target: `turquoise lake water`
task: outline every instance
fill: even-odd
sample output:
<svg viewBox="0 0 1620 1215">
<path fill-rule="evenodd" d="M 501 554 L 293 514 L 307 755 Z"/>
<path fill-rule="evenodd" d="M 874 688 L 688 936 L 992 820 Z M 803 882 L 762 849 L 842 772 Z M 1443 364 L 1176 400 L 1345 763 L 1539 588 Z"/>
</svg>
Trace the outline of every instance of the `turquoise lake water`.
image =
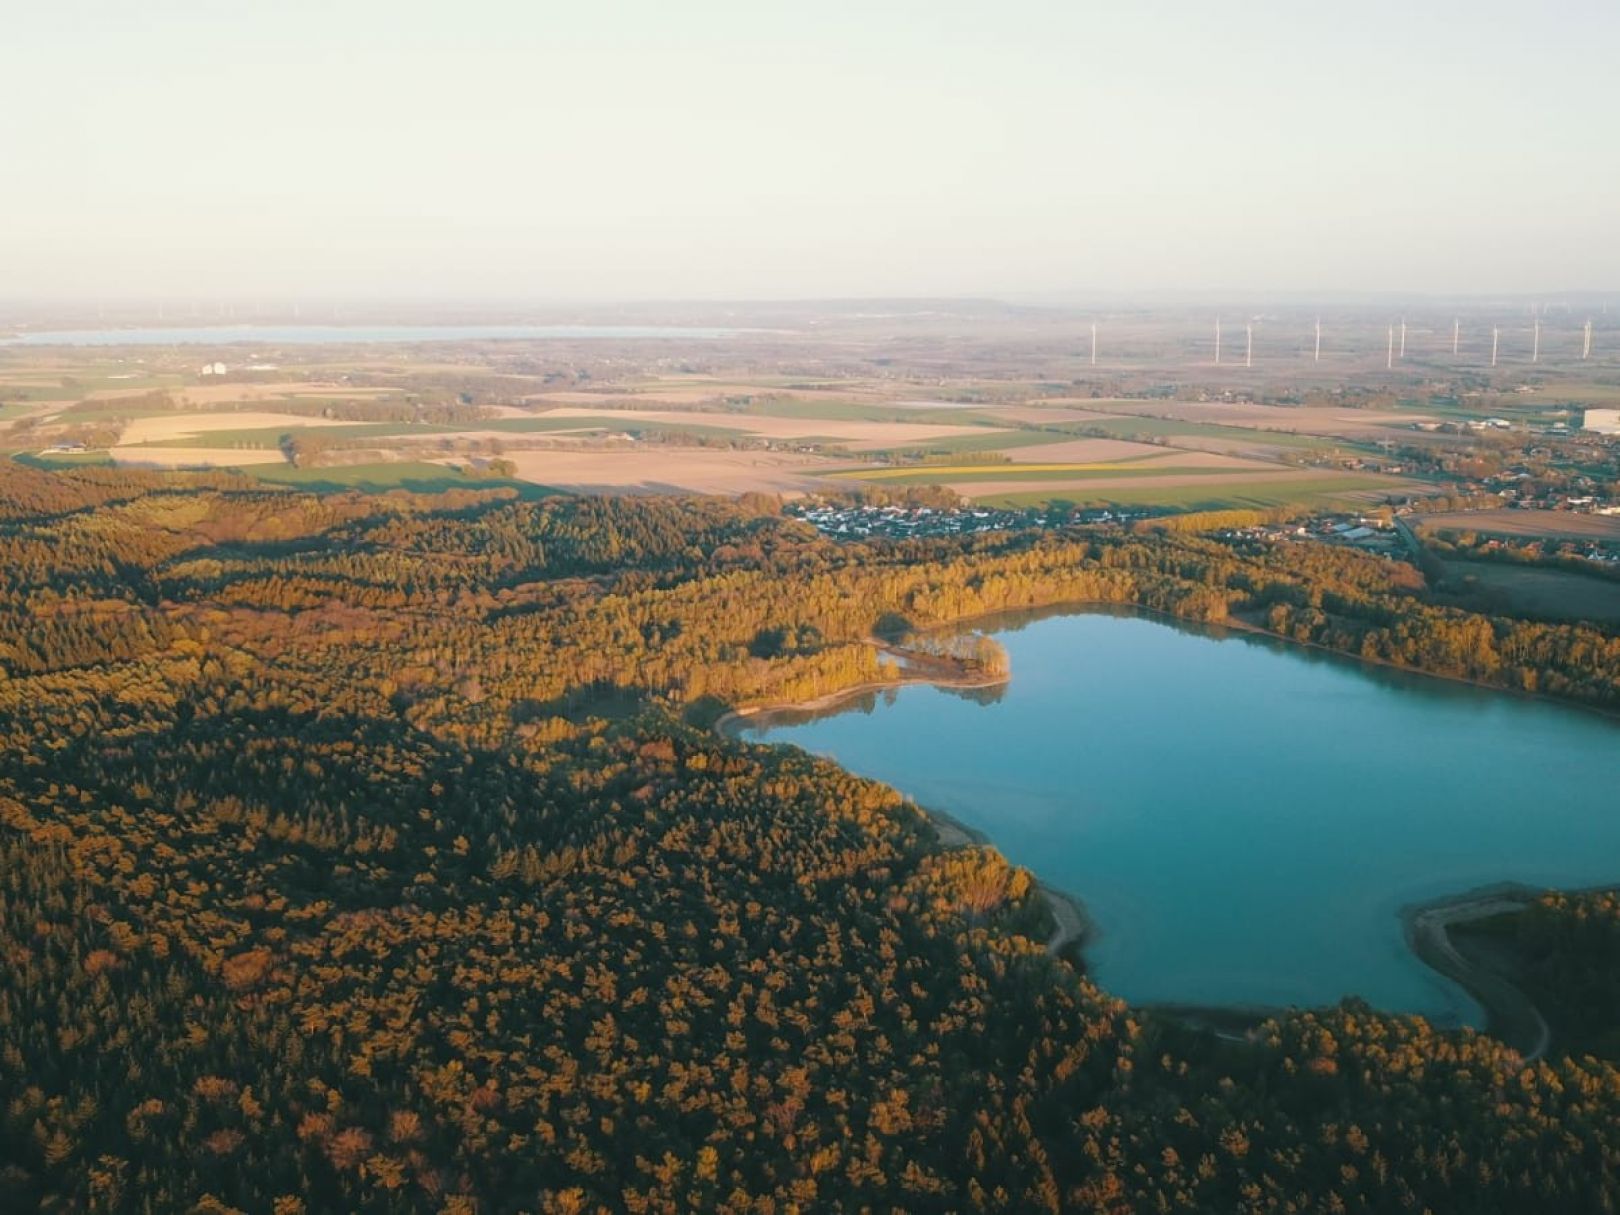
<svg viewBox="0 0 1620 1215">
<path fill-rule="evenodd" d="M 0 333 L 0 345 L 145 346 L 259 344 L 300 345 L 359 343 L 408 343 L 440 341 L 608 338 L 627 339 L 665 338 L 714 339 L 748 331 L 723 328 L 630 325 L 246 325 L 42 331 L 7 337 Z"/>
<path fill-rule="evenodd" d="M 988 628 L 1010 652 L 1013 677 L 998 697 L 914 685 L 869 695 L 823 715 L 749 723 L 741 738 L 797 745 L 880 780 L 984 833 L 1006 856 L 1083 901 L 1100 932 L 1084 953 L 1098 984 L 1129 1001 L 1246 1005 L 1323 1005 L 1354 994 L 1387 1011 L 1422 1013 L 1445 1025 L 1484 1023 L 1471 997 L 1420 963 L 1405 945 L 1399 911 L 1406 905 L 1503 881 L 1562 887 L 1620 882 L 1620 723 L 1578 710 L 1381 668 L 1244 634 L 1221 635 L 1134 616 L 1084 612 Z"/>
</svg>

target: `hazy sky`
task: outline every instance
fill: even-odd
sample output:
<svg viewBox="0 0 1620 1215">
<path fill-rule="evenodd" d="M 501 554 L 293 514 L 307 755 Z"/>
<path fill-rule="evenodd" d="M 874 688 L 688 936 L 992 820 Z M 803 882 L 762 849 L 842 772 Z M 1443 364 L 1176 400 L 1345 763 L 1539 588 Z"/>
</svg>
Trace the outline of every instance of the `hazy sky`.
<svg viewBox="0 0 1620 1215">
<path fill-rule="evenodd" d="M 1620 287 L 1620 5 L 1611 0 L 1155 2 L 1151 0 L 798 0 L 12 0 L 0 31 L 0 297 L 504 296 L 542 299 L 1072 293 L 1142 289 L 1518 291 Z"/>
</svg>

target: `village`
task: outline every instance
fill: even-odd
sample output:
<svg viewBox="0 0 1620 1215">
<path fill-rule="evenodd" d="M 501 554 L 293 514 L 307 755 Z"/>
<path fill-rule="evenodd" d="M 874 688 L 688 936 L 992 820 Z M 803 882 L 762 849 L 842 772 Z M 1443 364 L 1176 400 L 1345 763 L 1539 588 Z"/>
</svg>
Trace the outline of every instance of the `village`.
<svg viewBox="0 0 1620 1215">
<path fill-rule="evenodd" d="M 1090 525 L 1122 525 L 1150 516 L 1146 509 L 1103 508 L 1079 509 L 1061 504 L 1021 510 L 999 509 L 973 505 L 940 506 L 857 503 L 843 504 L 817 499 L 789 506 L 788 512 L 810 524 L 826 536 L 841 539 L 904 539 L 942 537 L 1014 530 L 1056 528 L 1078 523 Z"/>
</svg>

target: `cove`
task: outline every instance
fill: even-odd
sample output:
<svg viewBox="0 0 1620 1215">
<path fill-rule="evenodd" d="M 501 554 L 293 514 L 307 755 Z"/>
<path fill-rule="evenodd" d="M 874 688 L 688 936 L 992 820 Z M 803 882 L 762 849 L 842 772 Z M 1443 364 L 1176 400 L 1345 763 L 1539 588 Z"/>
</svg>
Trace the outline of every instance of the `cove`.
<svg viewBox="0 0 1620 1215">
<path fill-rule="evenodd" d="M 1100 986 L 1131 1002 L 1218 1006 L 1321 1006 L 1354 995 L 1385 1011 L 1423 1014 L 1442 1026 L 1483 1025 L 1483 1013 L 1467 993 L 1424 965 L 1407 946 L 1400 912 L 1410 905 L 1503 881 L 1568 888 L 1620 881 L 1620 724 L 1582 710 L 1370 665 L 1259 636 L 1088 610 L 984 624 L 1010 653 L 1012 678 L 994 694 L 912 685 L 867 694 L 818 714 L 777 712 L 744 719 L 733 732 L 752 741 L 795 744 L 887 784 L 983 833 L 1009 859 L 1083 901 L 1098 930 L 1084 953 Z"/>
</svg>

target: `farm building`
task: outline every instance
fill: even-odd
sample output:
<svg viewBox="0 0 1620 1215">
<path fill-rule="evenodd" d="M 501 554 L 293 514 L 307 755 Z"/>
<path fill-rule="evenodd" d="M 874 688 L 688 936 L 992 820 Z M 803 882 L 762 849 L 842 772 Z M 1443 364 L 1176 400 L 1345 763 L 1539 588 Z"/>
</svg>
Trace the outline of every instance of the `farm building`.
<svg viewBox="0 0 1620 1215">
<path fill-rule="evenodd" d="M 1590 432 L 1609 435 L 1620 435 L 1620 409 L 1607 408 L 1605 409 L 1589 409 L 1585 411 L 1584 422 L 1584 429 Z"/>
</svg>

